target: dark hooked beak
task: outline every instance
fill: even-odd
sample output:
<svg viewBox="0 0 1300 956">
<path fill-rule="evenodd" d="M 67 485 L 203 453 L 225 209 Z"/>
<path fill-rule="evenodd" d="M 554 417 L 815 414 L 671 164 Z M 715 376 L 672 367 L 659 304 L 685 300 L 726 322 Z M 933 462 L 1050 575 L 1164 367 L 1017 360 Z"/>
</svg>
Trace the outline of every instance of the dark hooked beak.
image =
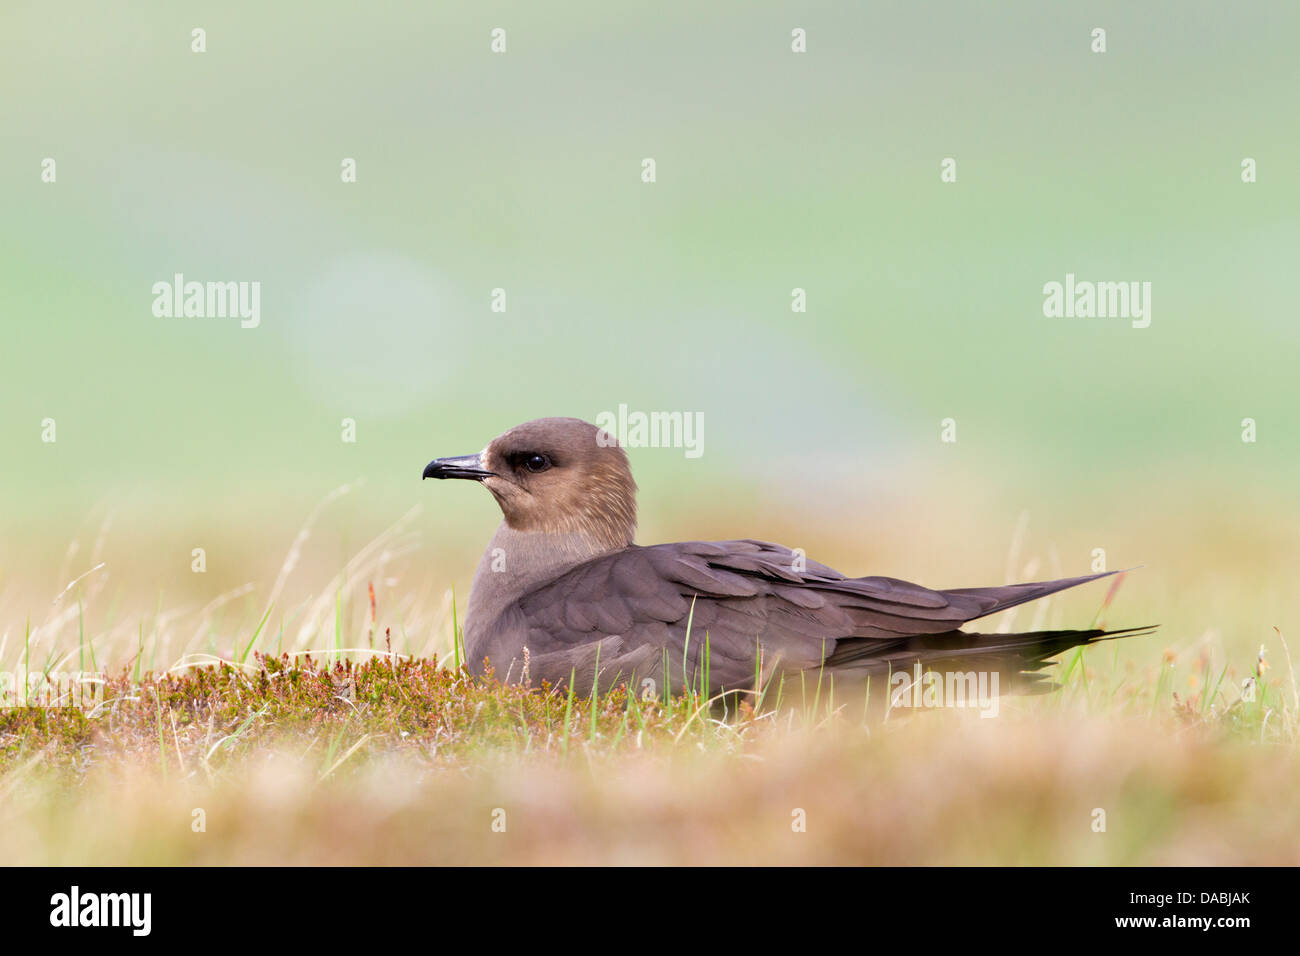
<svg viewBox="0 0 1300 956">
<path fill-rule="evenodd" d="M 494 477 L 494 473 L 483 468 L 480 454 L 442 458 L 430 462 L 424 469 L 422 478 L 453 479 L 451 478 L 480 480 L 489 477 Z"/>
</svg>

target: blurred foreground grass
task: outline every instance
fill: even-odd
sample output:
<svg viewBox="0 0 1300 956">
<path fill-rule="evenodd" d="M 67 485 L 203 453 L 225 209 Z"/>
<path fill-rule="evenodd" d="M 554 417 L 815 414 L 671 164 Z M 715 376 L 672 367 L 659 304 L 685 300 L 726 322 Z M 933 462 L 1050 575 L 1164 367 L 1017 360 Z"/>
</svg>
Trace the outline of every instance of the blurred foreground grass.
<svg viewBox="0 0 1300 956">
<path fill-rule="evenodd" d="M 1114 665 L 1118 655 L 1095 649 L 1060 665 L 1065 687 L 1053 696 L 1007 700 L 997 720 L 954 710 L 897 715 L 873 724 L 825 698 L 758 715 L 747 702 L 726 716 L 688 694 L 665 700 L 639 699 L 617 690 L 597 699 L 473 679 L 435 662 L 378 651 L 363 663 L 284 655 L 111 680 L 95 711 L 16 707 L 0 712 L 0 862 L 8 864 L 393 864 L 568 863 L 1192 864 L 1300 863 L 1300 823 L 1292 804 L 1300 778 L 1294 683 L 1264 679 L 1245 700 L 1230 687 L 1207 683 L 1191 699 L 1172 690 L 1179 669 L 1166 659 L 1154 675 Z"/>
</svg>

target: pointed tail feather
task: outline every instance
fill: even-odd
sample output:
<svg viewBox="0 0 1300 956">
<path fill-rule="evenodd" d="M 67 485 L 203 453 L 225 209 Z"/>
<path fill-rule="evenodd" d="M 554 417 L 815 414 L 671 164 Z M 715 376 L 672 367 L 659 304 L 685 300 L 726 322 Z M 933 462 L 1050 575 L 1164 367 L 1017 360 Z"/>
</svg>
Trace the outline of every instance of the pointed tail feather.
<svg viewBox="0 0 1300 956">
<path fill-rule="evenodd" d="M 896 639 L 852 638 L 839 640 L 834 652 L 825 659 L 823 667 L 837 671 L 876 674 L 911 669 L 918 664 L 926 669 L 986 669 L 1014 674 L 1039 670 L 1052 658 L 1072 648 L 1124 637 L 1142 636 L 1154 632 L 1156 625 L 1109 631 L 1099 629 L 1035 631 L 1009 634 L 986 634 L 958 631 L 901 637 Z"/>
</svg>

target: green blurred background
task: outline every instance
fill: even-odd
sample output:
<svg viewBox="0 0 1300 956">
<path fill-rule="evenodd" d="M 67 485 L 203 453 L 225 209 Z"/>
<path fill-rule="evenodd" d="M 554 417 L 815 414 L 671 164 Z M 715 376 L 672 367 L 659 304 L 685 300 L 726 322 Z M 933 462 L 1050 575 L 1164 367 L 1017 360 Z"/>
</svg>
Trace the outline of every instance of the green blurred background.
<svg viewBox="0 0 1300 956">
<path fill-rule="evenodd" d="M 96 537 L 110 577 L 101 627 L 254 583 L 240 607 L 255 623 L 297 528 L 333 487 L 355 485 L 323 513 L 293 585 L 310 596 L 354 553 L 417 503 L 413 543 L 392 591 L 465 589 L 497 514 L 487 494 L 418 480 L 430 457 L 475 451 L 510 424 L 544 415 L 594 416 L 618 407 L 703 413 L 704 456 L 688 460 L 678 448 L 632 450 L 642 494 L 642 543 L 681 537 L 767 537 L 800 547 L 850 573 L 887 573 L 947 586 L 993 583 L 1008 576 L 1085 573 L 1098 546 L 1112 567 L 1145 564 L 1113 611 L 1127 623 L 1165 622 L 1164 643 L 1182 648 L 1218 636 L 1243 654 L 1297 614 L 1297 304 L 1300 7 L 1289 3 L 787 3 L 339 4 L 9 3 L 0 11 L 0 410 L 0 630 L 12 638 L 87 567 Z M 261 324 L 153 317 L 151 285 L 178 272 L 193 280 L 261 281 Z M 1042 286 L 1070 272 L 1082 279 L 1152 282 L 1153 322 L 1044 318 Z M 1085 625 L 1101 596 L 1094 592 L 1073 605 Z M 207 575 L 191 574 L 191 548 L 207 549 Z M 957 159 L 958 182 L 939 182 L 944 157 Z M 342 158 L 356 158 L 358 182 L 340 182 Z M 1258 183 L 1241 183 L 1242 158 L 1257 160 Z M 489 51 L 492 28 L 507 30 L 507 53 Z M 807 313 L 791 313 L 792 288 L 807 289 Z M 806 29 L 808 53 L 791 53 L 792 28 Z M 1092 28 L 1107 29 L 1107 53 L 1090 51 Z M 207 30 L 207 53 L 191 53 L 192 28 Z M 642 158 L 657 160 L 657 183 L 641 183 Z M 356 444 L 340 441 L 341 419 L 357 420 Z M 957 420 L 957 443 L 938 440 L 945 417 Z M 489 310 L 493 288 L 507 290 L 508 312 Z M 1258 422 L 1258 442 L 1242 443 L 1242 418 Z M 57 160 L 57 183 L 41 182 L 43 158 Z M 57 420 L 57 443 L 40 441 L 44 418 Z"/>
</svg>

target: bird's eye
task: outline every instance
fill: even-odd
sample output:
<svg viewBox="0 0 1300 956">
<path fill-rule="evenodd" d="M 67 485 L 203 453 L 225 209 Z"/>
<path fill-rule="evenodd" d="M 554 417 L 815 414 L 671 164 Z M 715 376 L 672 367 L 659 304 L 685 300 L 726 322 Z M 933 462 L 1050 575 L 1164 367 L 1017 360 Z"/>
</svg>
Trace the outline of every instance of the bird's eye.
<svg viewBox="0 0 1300 956">
<path fill-rule="evenodd" d="M 536 473 L 544 471 L 551 467 L 551 462 L 545 455 L 539 454 L 531 454 L 524 457 L 523 462 L 523 467 L 530 472 Z"/>
</svg>

